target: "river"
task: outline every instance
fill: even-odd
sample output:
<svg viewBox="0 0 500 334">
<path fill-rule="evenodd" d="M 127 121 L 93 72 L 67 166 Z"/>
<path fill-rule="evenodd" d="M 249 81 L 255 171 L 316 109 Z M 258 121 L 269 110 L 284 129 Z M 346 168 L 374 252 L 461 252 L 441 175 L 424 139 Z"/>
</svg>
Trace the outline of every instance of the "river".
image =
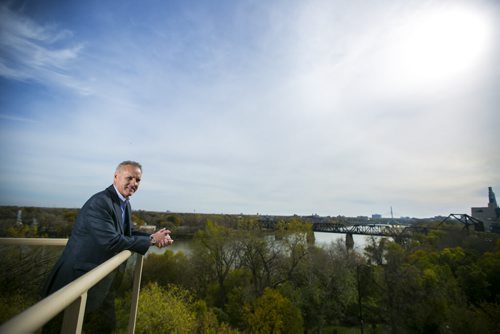
<svg viewBox="0 0 500 334">
<path fill-rule="evenodd" d="M 166 248 L 160 249 L 156 247 L 151 247 L 147 254 L 162 254 L 168 249 L 174 252 L 182 252 L 188 255 L 191 253 L 191 248 L 192 240 L 177 240 L 170 246 Z M 314 232 L 316 245 L 322 247 L 326 247 L 332 243 L 336 243 L 340 239 L 344 245 L 346 235 L 341 233 L 319 232 Z M 371 236 L 354 234 L 353 236 L 354 244 L 354 248 L 357 252 L 362 253 L 364 249 L 369 243 Z M 374 237 L 378 240 L 382 237 L 376 236 Z"/>
</svg>

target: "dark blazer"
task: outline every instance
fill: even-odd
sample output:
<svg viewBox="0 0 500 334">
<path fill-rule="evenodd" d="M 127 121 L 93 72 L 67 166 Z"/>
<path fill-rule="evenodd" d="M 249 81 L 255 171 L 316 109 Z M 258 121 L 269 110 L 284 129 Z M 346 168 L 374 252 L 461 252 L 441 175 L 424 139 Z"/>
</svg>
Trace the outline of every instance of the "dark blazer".
<svg viewBox="0 0 500 334">
<path fill-rule="evenodd" d="M 106 189 L 92 196 L 84 205 L 80 211 L 67 244 L 61 256 L 49 276 L 42 291 L 42 296 L 47 296 L 106 261 L 123 250 L 130 250 L 144 255 L 150 246 L 149 234 L 132 230 L 131 213 L 130 203 L 127 207 L 127 213 L 128 221 L 127 228 L 123 228 L 120 201 L 113 184 Z M 94 290 L 99 288 L 104 296 L 112 282 L 112 276 L 108 279 L 104 279 Z"/>
</svg>

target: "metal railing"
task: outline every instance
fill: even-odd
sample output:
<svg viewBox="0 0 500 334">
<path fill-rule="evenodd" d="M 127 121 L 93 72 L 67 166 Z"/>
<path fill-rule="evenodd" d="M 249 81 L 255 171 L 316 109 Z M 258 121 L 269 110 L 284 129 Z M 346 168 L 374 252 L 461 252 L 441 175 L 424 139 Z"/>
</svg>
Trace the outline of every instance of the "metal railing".
<svg viewBox="0 0 500 334">
<path fill-rule="evenodd" d="M 36 332 L 40 329 L 49 321 L 64 310 L 64 315 L 61 333 L 81 333 L 83 322 L 88 290 L 94 286 L 100 281 L 128 259 L 133 254 L 131 251 L 125 250 L 89 272 L 50 295 L 6 322 L 0 326 L 0 334 L 21 333 L 32 333 Z M 143 255 L 137 254 L 134 272 L 133 292 L 132 292 L 130 313 L 128 325 L 128 333 L 131 334 L 135 332 L 136 319 L 143 264 Z M 0 238 L 0 244 L 9 245 L 63 246 L 67 243 L 67 239 L 29 238 Z"/>
</svg>

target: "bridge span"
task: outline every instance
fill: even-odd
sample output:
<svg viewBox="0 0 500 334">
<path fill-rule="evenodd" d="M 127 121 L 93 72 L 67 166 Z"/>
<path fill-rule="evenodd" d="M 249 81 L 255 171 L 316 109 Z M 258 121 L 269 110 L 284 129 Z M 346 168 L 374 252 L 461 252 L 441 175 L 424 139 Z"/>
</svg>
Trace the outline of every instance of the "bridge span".
<svg viewBox="0 0 500 334">
<path fill-rule="evenodd" d="M 361 224 L 347 225 L 340 223 L 325 223 L 313 223 L 312 230 L 318 232 L 324 232 L 337 233 L 350 234 L 371 235 L 376 236 L 399 237 L 405 235 L 409 235 L 410 231 L 408 226 L 397 225 L 383 224 Z"/>
<path fill-rule="evenodd" d="M 313 231 L 324 232 L 369 235 L 395 237 L 408 237 L 415 233 L 422 233 L 426 234 L 430 229 L 437 230 L 443 230 L 443 223 L 461 223 L 464 229 L 468 231 L 472 229 L 477 232 L 484 232 L 485 230 L 483 222 L 478 219 L 465 214 L 451 214 L 435 226 L 425 226 L 414 224 L 410 225 L 390 224 L 351 224 L 347 225 L 342 223 L 317 222 L 313 223 Z"/>
</svg>

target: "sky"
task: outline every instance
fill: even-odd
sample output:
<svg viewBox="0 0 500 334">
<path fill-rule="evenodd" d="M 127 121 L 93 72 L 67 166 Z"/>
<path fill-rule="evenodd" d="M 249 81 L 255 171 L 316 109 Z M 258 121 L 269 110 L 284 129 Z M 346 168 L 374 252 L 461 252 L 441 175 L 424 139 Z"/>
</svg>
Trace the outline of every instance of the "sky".
<svg viewBox="0 0 500 334">
<path fill-rule="evenodd" d="M 111 185 L 116 164 L 124 160 L 137 160 L 144 166 L 141 187 L 131 200 L 133 209 L 180 212 L 277 215 L 368 216 L 375 214 L 398 217 L 427 217 L 470 212 L 471 207 L 487 206 L 489 186 L 500 196 L 500 2 L 493 0 L 391 0 L 369 1 L 350 0 L 202 1 L 187 0 L 53 1 L 0 1 L 0 9 L 0 205 L 79 208 L 93 194 Z"/>
</svg>

